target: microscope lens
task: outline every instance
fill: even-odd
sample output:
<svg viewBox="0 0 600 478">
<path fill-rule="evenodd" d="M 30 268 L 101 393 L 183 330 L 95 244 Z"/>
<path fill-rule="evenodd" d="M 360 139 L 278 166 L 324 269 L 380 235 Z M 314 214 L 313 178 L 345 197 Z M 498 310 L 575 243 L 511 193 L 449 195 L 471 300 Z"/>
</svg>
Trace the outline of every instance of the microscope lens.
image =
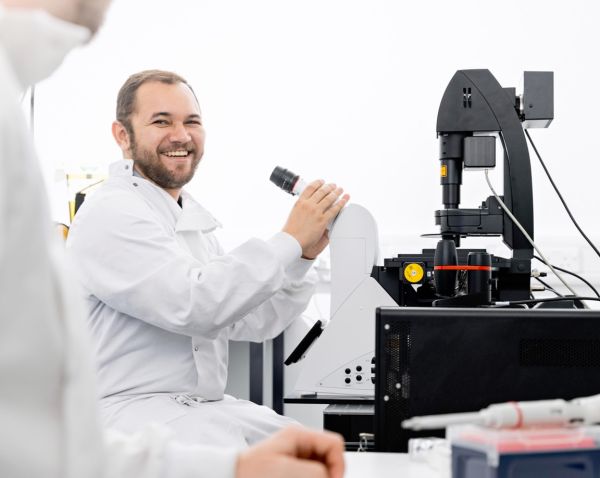
<svg viewBox="0 0 600 478">
<path fill-rule="evenodd" d="M 291 194 L 294 194 L 293 190 L 295 185 L 299 178 L 299 176 L 288 170 L 284 168 L 278 166 L 274 168 L 269 180 L 285 191 Z"/>
</svg>

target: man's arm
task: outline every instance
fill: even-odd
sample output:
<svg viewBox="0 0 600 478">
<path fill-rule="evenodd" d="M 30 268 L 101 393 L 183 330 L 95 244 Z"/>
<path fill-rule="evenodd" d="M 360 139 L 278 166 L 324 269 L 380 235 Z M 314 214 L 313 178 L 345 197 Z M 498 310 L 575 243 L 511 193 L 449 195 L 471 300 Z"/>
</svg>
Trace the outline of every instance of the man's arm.
<svg viewBox="0 0 600 478">
<path fill-rule="evenodd" d="M 109 307 L 175 333 L 213 337 L 222 329 L 238 321 L 269 299 L 285 285 L 287 268 L 298 261 L 304 249 L 313 250 L 316 243 L 320 244 L 324 229 L 334 213 L 346 203 L 343 198 L 335 208 L 329 203 L 339 196 L 339 191 L 322 191 L 321 182 L 315 182 L 292 212 L 285 228 L 292 232 L 275 234 L 269 241 L 252 239 L 225 255 L 213 258 L 206 264 L 201 263 L 188 253 L 154 216 L 151 210 L 134 195 L 118 192 L 107 194 L 99 192 L 78 213 L 69 235 L 68 249 L 74 260 L 84 289 Z"/>
<path fill-rule="evenodd" d="M 234 478 L 238 452 L 234 449 L 182 444 L 173 439 L 172 435 L 167 429 L 157 426 L 149 426 L 140 433 L 129 435 L 112 430 L 105 431 L 105 471 L 104 476 L 108 478 L 128 478 L 133 477 L 156 478 Z"/>
<path fill-rule="evenodd" d="M 200 262 L 182 247 L 174 233 L 167 232 L 148 207 L 137 202 L 135 195 L 116 193 L 105 194 L 99 191 L 78 213 L 70 232 L 67 247 L 85 291 L 113 309 L 175 333 L 190 335 L 216 336 L 220 330 L 239 320 L 275 294 L 284 284 L 286 266 L 298 259 L 301 253 L 300 246 L 291 236 L 281 233 L 266 241 L 251 239 L 226 255 L 212 258 L 208 263 Z"/>
<path fill-rule="evenodd" d="M 233 325 L 230 335 L 231 340 L 248 340 L 258 342 L 275 337 L 288 327 L 306 308 L 315 288 L 316 276 L 304 277 L 312 264 L 312 260 L 300 259 L 286 268 L 286 284 L 270 299 L 259 306 L 241 320 Z M 349 195 L 342 196 L 343 190 L 332 184 L 325 184 L 320 180 L 312 182 L 302 193 L 291 211 L 283 230 L 297 240 L 302 248 L 302 257 L 315 259 L 329 243 L 327 227 L 349 200 Z"/>
<path fill-rule="evenodd" d="M 242 452 L 233 449 L 181 444 L 171 439 L 170 435 L 164 428 L 150 427 L 134 436 L 112 431 L 106 432 L 106 467 L 104 476 L 112 478 L 122 478 L 136 476 L 150 478 L 342 478 L 344 473 L 343 444 L 342 438 L 333 433 L 312 431 L 298 427 L 287 428 L 277 433 L 270 438 Z"/>
</svg>

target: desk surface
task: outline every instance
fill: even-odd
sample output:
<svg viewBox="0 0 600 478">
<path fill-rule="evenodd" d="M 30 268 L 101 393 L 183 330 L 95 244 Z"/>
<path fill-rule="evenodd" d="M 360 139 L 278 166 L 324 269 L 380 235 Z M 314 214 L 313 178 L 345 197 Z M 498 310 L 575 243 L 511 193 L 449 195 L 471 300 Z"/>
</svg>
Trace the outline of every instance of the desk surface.
<svg viewBox="0 0 600 478">
<path fill-rule="evenodd" d="M 442 475 L 426 463 L 416 463 L 410 460 L 407 454 L 397 453 L 379 453 L 369 452 L 367 453 L 345 452 L 346 469 L 345 478 L 386 478 L 390 477 L 399 478 L 437 478 Z"/>
</svg>

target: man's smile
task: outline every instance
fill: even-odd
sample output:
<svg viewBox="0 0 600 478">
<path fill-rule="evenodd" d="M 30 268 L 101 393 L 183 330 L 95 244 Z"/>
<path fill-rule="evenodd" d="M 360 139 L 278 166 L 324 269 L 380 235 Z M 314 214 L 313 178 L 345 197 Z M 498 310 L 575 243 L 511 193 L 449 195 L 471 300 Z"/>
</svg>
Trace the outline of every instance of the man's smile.
<svg viewBox="0 0 600 478">
<path fill-rule="evenodd" d="M 166 151 L 159 153 L 161 154 L 168 157 L 179 157 L 177 158 L 186 157 L 191 154 L 192 154 L 192 151 L 189 151 L 185 149 L 178 149 L 180 150 Z"/>
</svg>

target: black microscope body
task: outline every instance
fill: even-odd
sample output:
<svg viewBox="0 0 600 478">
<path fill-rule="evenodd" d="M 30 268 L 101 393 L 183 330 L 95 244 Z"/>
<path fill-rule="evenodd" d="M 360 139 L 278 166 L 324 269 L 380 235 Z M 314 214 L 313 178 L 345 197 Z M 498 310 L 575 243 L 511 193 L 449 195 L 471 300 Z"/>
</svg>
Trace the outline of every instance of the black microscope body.
<svg viewBox="0 0 600 478">
<path fill-rule="evenodd" d="M 503 147 L 504 175 L 502 200 L 530 237 L 534 237 L 533 199 L 530 159 L 523 128 L 547 127 L 553 119 L 553 72 L 525 72 L 523 95 L 517 97 L 515 88 L 503 88 L 488 70 L 458 70 L 448 85 L 441 102 L 437 119 L 437 134 L 440 144 L 440 170 L 443 209 L 435 211 L 435 222 L 440 228 L 437 249 L 425 249 L 419 254 L 400 254 L 396 257 L 384 259 L 384 266 L 374 266 L 371 275 L 400 306 L 432 306 L 459 307 L 486 306 L 498 301 L 526 300 L 530 298 L 531 261 L 533 257 L 533 247 L 515 223 L 503 209 L 494 195 L 490 196 L 476 209 L 459 208 L 463 169 L 490 169 L 495 167 L 496 136 Z M 461 239 L 470 236 L 502 236 L 504 242 L 512 251 L 512 258 L 503 258 L 489 254 L 483 249 L 459 249 Z"/>
</svg>

